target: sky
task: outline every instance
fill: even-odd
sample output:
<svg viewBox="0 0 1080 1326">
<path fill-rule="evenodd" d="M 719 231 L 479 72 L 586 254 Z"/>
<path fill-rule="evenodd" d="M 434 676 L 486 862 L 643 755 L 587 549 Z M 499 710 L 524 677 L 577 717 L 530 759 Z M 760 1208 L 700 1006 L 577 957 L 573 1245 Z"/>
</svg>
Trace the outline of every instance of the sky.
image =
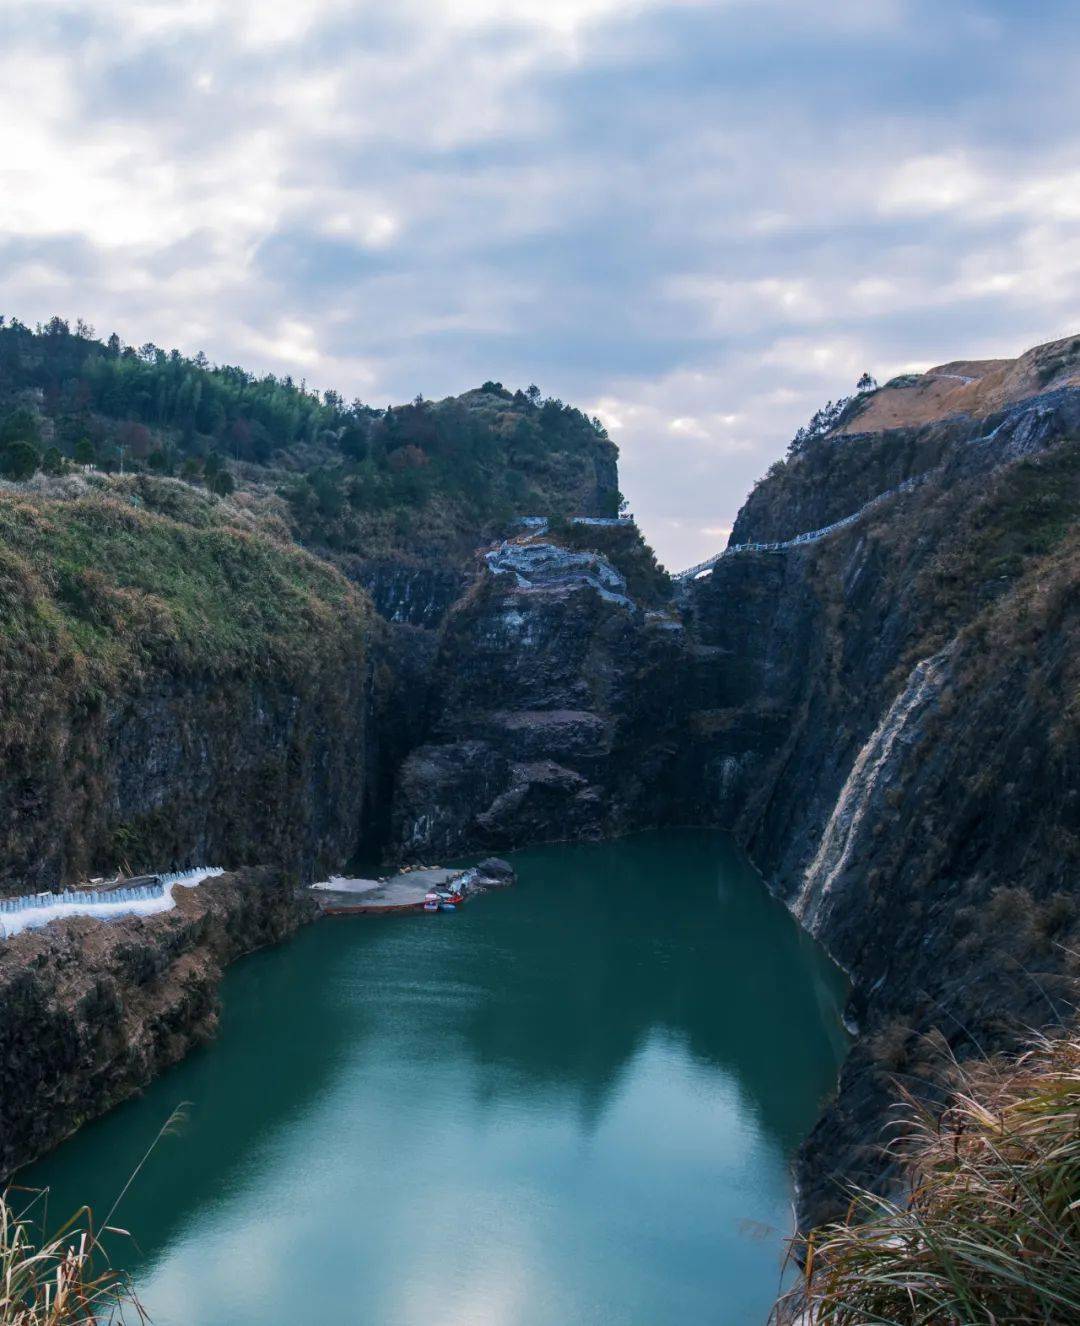
<svg viewBox="0 0 1080 1326">
<path fill-rule="evenodd" d="M 296 377 L 376 405 L 457 393 L 489 379 L 539 388 L 600 416 L 621 449 L 622 489 L 662 561 L 674 570 L 721 548 L 744 495 L 818 406 L 849 391 L 864 368 L 881 379 L 955 358 L 1006 356 L 1080 329 L 1080 16 L 1075 0 L 402 0 L 2 0 L 0 21 L 0 311 L 31 323 L 58 313 L 123 337 Z"/>
</svg>

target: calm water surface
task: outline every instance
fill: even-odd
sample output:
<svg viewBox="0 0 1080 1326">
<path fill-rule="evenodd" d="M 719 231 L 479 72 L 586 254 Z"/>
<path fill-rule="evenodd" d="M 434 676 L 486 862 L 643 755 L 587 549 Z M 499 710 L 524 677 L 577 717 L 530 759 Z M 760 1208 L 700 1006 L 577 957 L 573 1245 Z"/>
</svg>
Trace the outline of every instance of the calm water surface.
<svg viewBox="0 0 1080 1326">
<path fill-rule="evenodd" d="M 834 1080 L 847 1042 L 838 1017 L 844 982 L 721 835 L 691 831 L 647 834 L 611 844 L 553 847 L 517 853 L 518 887 L 485 896 L 455 915 L 328 921 L 237 965 L 226 977 L 221 1038 L 20 1177 L 51 1186 L 54 1215 L 90 1200 L 101 1214 L 175 1104 L 191 1101 L 189 1124 L 159 1146 L 116 1218 L 139 1239 L 120 1248 L 157 1326 L 664 1326 L 763 1322 L 774 1295 L 791 1211 L 790 1159 Z"/>
</svg>

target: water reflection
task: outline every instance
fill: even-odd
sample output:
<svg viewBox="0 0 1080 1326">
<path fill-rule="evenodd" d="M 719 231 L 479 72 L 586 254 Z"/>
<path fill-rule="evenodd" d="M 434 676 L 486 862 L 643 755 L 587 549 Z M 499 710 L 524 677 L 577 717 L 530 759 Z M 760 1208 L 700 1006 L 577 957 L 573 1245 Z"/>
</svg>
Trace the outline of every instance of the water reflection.
<svg viewBox="0 0 1080 1326">
<path fill-rule="evenodd" d="M 775 1286 L 778 1238 L 755 1236 L 786 1221 L 788 1158 L 833 1082 L 845 1041 L 837 1016 L 842 982 L 720 835 L 696 831 L 645 835 L 613 844 L 541 849 L 519 854 L 519 888 L 483 899 L 456 916 L 324 923 L 283 948 L 252 956 L 228 975 L 223 1035 L 133 1101 L 87 1129 L 27 1177 L 53 1185 L 53 1211 L 109 1199 L 177 1100 L 193 1102 L 190 1127 L 158 1149 L 120 1216 L 140 1236 L 139 1280 L 156 1322 L 274 1326 L 276 1322 L 469 1323 L 542 1326 L 557 1322 L 647 1323 L 760 1320 Z"/>
</svg>

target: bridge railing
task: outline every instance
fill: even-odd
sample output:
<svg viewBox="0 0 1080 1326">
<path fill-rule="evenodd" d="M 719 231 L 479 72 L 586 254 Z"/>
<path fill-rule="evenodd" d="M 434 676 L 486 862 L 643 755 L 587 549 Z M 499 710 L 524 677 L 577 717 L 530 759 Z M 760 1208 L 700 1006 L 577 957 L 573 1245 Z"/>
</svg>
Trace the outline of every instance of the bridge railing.
<svg viewBox="0 0 1080 1326">
<path fill-rule="evenodd" d="M 928 475 L 922 474 L 908 479 L 871 499 L 855 512 L 825 526 L 782 541 L 745 543 L 731 546 L 700 563 L 671 577 L 676 581 L 689 580 L 714 567 L 724 558 L 746 552 L 779 551 L 816 541 L 841 528 L 849 526 L 857 521 L 869 511 L 888 499 L 902 492 L 910 490 L 925 479 Z"/>
</svg>

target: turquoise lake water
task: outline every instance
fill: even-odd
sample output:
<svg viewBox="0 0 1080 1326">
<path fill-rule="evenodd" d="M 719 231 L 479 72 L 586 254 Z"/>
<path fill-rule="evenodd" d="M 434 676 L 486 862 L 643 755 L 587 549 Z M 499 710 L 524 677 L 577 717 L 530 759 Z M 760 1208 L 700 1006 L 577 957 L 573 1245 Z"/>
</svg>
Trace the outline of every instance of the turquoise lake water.
<svg viewBox="0 0 1080 1326">
<path fill-rule="evenodd" d="M 847 1043 L 840 1019 L 844 980 L 775 900 L 725 837 L 705 830 L 642 834 L 610 844 L 548 847 L 515 854 L 518 886 L 485 895 L 454 915 L 328 920 L 231 968 L 224 984 L 222 1034 L 149 1088 L 18 1177 L 27 1184 L 50 1184 L 53 1215 L 89 1200 L 101 1215 L 172 1108 L 190 1101 L 187 1125 L 159 1145 L 115 1218 L 138 1240 L 115 1244 L 157 1326 L 687 1326 L 764 1322 L 775 1294 L 791 1219 L 790 1159 L 834 1083 Z"/>
</svg>

